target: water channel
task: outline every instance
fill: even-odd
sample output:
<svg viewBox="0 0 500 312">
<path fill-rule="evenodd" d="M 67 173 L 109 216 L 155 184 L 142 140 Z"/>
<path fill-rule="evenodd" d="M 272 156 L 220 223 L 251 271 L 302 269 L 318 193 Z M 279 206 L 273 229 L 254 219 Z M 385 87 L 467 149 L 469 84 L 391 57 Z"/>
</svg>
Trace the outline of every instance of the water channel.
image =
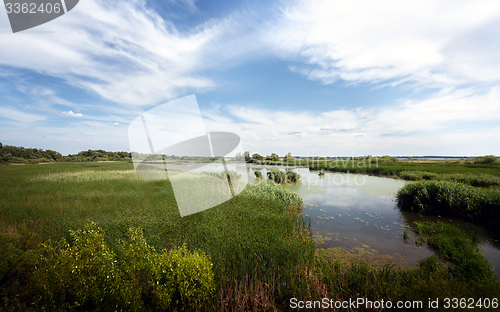
<svg viewBox="0 0 500 312">
<path fill-rule="evenodd" d="M 402 267 L 411 267 L 417 265 L 418 261 L 435 253 L 425 244 L 417 244 L 417 235 L 411 230 L 411 224 L 415 221 L 440 221 L 454 224 L 472 233 L 486 257 L 495 268 L 497 274 L 500 278 L 500 245 L 498 238 L 479 226 L 449 218 L 422 216 L 408 212 L 403 212 L 398 209 L 395 196 L 398 190 L 408 182 L 389 178 L 364 175 L 326 172 L 324 176 L 319 176 L 317 171 L 312 171 L 303 167 L 292 167 L 302 177 L 299 182 L 282 185 L 302 197 L 305 203 L 303 214 L 311 220 L 312 232 L 319 249 L 327 257 L 334 257 L 344 264 L 348 264 L 353 260 L 361 259 L 375 266 L 381 266 L 387 263 L 392 263 Z M 291 168 L 248 164 L 247 169 L 250 184 L 257 183 L 267 179 L 266 171 L 276 168 L 284 171 Z M 205 171 L 223 171 L 222 165 L 214 165 L 202 166 Z M 254 170 L 261 170 L 264 179 L 255 179 Z M 411 237 L 405 241 L 402 232 L 407 232 Z M 177 169 L 184 171 L 190 167 L 183 165 Z M 232 170 L 237 169 L 229 164 L 227 169 Z"/>
</svg>

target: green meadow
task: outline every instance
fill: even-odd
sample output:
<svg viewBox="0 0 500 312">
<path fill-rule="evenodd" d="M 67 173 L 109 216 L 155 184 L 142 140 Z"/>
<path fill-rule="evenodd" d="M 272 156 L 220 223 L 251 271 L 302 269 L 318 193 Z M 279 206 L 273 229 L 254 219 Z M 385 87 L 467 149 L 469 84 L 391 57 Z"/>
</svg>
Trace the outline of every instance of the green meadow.
<svg viewBox="0 0 500 312">
<path fill-rule="evenodd" d="M 307 300 L 365 298 L 372 300 L 421 300 L 426 306 L 429 299 L 460 298 L 488 299 L 500 298 L 500 286 L 491 268 L 467 233 L 450 225 L 419 223 L 413 225 L 414 231 L 436 251 L 436 255 L 422 260 L 417 268 L 402 269 L 395 265 L 374 268 L 361 261 L 354 261 L 346 268 L 316 248 L 311 232 L 310 221 L 301 214 L 302 199 L 278 184 L 267 182 L 249 186 L 236 197 L 216 207 L 180 218 L 170 180 L 147 180 L 137 177 L 130 162 L 98 162 L 60 163 L 38 165 L 0 165 L 0 246 L 3 257 L 0 261 L 1 309 L 8 311 L 37 311 L 41 310 L 98 311 L 118 310 L 131 311 L 265 311 L 290 310 L 290 299 Z M 486 167 L 477 174 L 492 174 L 498 169 Z M 480 305 L 477 310 L 497 310 L 493 307 Z M 433 172 L 427 163 L 420 171 Z M 224 177 L 209 176 L 222 181 Z M 374 310 L 366 307 L 358 310 Z"/>
</svg>

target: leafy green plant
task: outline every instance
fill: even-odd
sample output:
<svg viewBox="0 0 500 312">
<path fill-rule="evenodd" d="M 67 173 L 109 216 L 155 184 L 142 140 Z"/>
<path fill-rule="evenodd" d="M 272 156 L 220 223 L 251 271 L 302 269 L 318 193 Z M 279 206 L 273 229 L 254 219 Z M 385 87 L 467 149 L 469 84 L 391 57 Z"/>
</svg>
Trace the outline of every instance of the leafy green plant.
<svg viewBox="0 0 500 312">
<path fill-rule="evenodd" d="M 262 172 L 258 170 L 256 170 L 255 172 L 254 170 L 254 175 L 255 173 L 256 178 L 261 179 L 263 178 Z"/>
<path fill-rule="evenodd" d="M 140 309 L 153 310 L 164 310 L 174 307 L 179 307 L 201 309 L 212 296 L 215 289 L 214 276 L 210 259 L 204 253 L 188 251 L 186 245 L 159 253 L 145 241 L 141 228 L 129 228 L 129 242 L 121 241 L 121 259 L 106 245 L 103 231 L 90 221 L 83 230 L 71 231 L 72 245 L 63 240 L 45 244 L 43 250 L 44 257 L 41 266 L 34 273 L 32 291 L 38 306 L 52 309 L 75 310 L 136 310 Z"/>
<path fill-rule="evenodd" d="M 215 287 L 211 261 L 205 254 L 195 251 L 190 253 L 185 244 L 181 247 L 159 253 L 146 242 L 141 228 L 129 228 L 130 242 L 121 242 L 122 250 L 124 257 L 124 266 L 132 281 L 142 289 L 142 297 L 148 297 L 147 304 L 153 309 L 165 309 L 171 305 L 201 307 L 213 294 Z"/>
</svg>

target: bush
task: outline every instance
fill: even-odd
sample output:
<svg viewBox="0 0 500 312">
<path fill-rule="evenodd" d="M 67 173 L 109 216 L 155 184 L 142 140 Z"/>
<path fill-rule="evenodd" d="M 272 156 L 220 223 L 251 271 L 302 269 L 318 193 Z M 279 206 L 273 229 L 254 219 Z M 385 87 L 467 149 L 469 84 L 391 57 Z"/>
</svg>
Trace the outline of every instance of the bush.
<svg viewBox="0 0 500 312">
<path fill-rule="evenodd" d="M 75 245 L 71 246 L 64 240 L 59 242 L 49 242 L 45 247 L 44 266 L 34 274 L 40 283 L 39 287 L 44 290 L 40 295 L 40 305 L 53 309 L 72 310 L 77 309 L 90 310 L 99 309 L 103 310 L 112 309 L 118 306 L 124 307 L 135 302 L 137 298 L 127 298 L 130 294 L 128 290 L 134 288 L 122 279 L 122 273 L 118 267 L 115 255 L 104 242 L 104 233 L 93 223 L 89 223 L 84 230 L 69 231 Z"/>
<path fill-rule="evenodd" d="M 273 168 L 273 169 L 267 172 L 268 179 L 277 183 L 280 184 L 280 183 L 297 182 L 301 177 L 298 173 L 288 170 L 285 172 L 278 170 L 280 169 Z"/>
<path fill-rule="evenodd" d="M 124 259 L 125 270 L 135 285 L 142 290 L 142 296 L 147 298 L 148 309 L 163 310 L 171 305 L 187 307 L 201 307 L 211 296 L 215 288 L 212 264 L 207 256 L 201 253 L 188 251 L 186 245 L 176 249 L 159 253 L 145 241 L 142 230 L 138 228 L 129 228 L 130 243 L 121 242 Z"/>
<path fill-rule="evenodd" d="M 93 223 L 88 223 L 83 231 L 70 231 L 73 242 L 72 246 L 65 241 L 49 242 L 42 248 L 42 261 L 31 267 L 38 267 L 30 277 L 31 281 L 24 287 L 28 299 L 37 309 L 60 310 L 95 310 L 99 311 L 120 310 L 142 310 L 193 309 L 202 310 L 212 296 L 215 289 L 214 276 L 210 259 L 203 253 L 189 251 L 185 245 L 181 247 L 159 253 L 145 241 L 142 230 L 137 228 L 129 229 L 130 242 L 120 242 L 123 260 L 118 262 L 118 256 L 106 245 L 104 233 Z"/>
<path fill-rule="evenodd" d="M 286 172 L 287 182 L 296 182 L 302 177 L 297 173 L 293 171 L 289 170 Z"/>
<path fill-rule="evenodd" d="M 474 160 L 474 164 L 493 164 L 497 165 L 500 164 L 500 160 L 497 156 L 491 155 L 487 155 L 485 156 L 480 156 L 475 158 Z"/>
<path fill-rule="evenodd" d="M 262 171 L 257 170 L 255 171 L 254 172 L 254 173 L 256 177 L 256 178 L 261 179 L 263 178 L 263 176 L 261 172 Z"/>
</svg>

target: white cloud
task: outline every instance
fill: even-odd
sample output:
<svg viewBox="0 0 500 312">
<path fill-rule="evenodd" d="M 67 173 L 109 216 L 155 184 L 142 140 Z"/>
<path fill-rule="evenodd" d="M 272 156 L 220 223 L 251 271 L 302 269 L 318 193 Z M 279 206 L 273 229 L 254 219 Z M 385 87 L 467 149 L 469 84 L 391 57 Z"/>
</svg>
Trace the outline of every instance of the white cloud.
<svg viewBox="0 0 500 312">
<path fill-rule="evenodd" d="M 79 113 L 75 113 L 72 111 L 63 111 L 62 113 L 67 116 L 74 117 L 83 117 L 83 114 Z"/>
<path fill-rule="evenodd" d="M 296 60 L 299 64 L 291 65 L 290 69 L 306 75 L 309 79 L 318 80 L 327 84 L 342 80 L 353 82 L 387 82 L 393 84 L 408 82 L 430 86 L 445 86 L 475 82 L 500 82 L 500 65 L 498 53 L 500 46 L 500 1 L 399 1 L 395 0 L 375 1 L 298 1 L 284 9 L 282 21 L 270 31 L 267 40 L 276 47 L 276 52 L 284 57 Z"/>
<path fill-rule="evenodd" d="M 143 0 L 125 1 L 82 0 L 77 7 L 66 15 L 55 20 L 37 27 L 31 34 L 29 30 L 22 34 L 2 34 L 2 48 L 0 52 L 0 64 L 30 69 L 45 74 L 65 79 L 69 84 L 91 90 L 104 98 L 113 102 L 140 105 L 150 104 L 177 96 L 185 89 L 203 90 L 214 86 L 214 81 L 197 75 L 197 71 L 212 65 L 202 57 L 205 50 L 210 50 L 208 43 L 222 31 L 217 25 L 206 25 L 189 35 L 180 35 L 171 23 L 163 20 L 154 12 L 148 9 Z M 50 31 L 43 34 L 39 31 Z"/>
<path fill-rule="evenodd" d="M 245 149 L 267 154 L 274 152 L 283 154 L 289 151 L 296 155 L 318 154 L 327 155 L 365 155 L 369 154 L 418 155 L 422 153 L 446 155 L 500 154 L 500 148 L 490 142 L 497 142 L 500 137 L 500 132 L 481 129 L 463 129 L 461 125 L 471 122 L 500 122 L 500 92 L 494 87 L 487 92 L 481 93 L 470 90 L 457 90 L 449 89 L 430 95 L 428 99 L 409 101 L 400 104 L 379 108 L 361 108 L 336 110 L 314 113 L 303 111 L 275 111 L 268 109 L 250 108 L 232 105 L 218 112 L 226 111 L 226 115 L 219 117 L 213 112 L 210 116 L 204 114 L 207 128 L 213 131 L 230 131 L 240 135 Z"/>
<path fill-rule="evenodd" d="M 46 117 L 41 115 L 30 113 L 16 109 L 5 107 L 0 107 L 0 117 L 6 118 L 15 121 L 20 122 L 21 124 L 37 122 L 42 121 L 46 119 Z"/>
</svg>

